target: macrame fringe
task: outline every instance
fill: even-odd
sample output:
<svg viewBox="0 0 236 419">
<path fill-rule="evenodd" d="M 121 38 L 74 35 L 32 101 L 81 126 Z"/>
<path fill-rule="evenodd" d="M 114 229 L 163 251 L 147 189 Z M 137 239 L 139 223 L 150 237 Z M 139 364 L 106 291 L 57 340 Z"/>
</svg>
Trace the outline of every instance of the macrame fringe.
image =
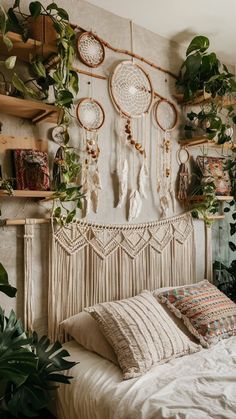
<svg viewBox="0 0 236 419">
<path fill-rule="evenodd" d="M 135 295 L 145 289 L 151 290 L 165 286 L 171 286 L 195 283 L 195 265 L 194 238 L 192 221 L 190 213 L 184 215 L 163 221 L 132 225 L 101 225 L 80 221 L 72 223 L 71 227 L 61 228 L 54 232 L 52 238 L 51 270 L 49 288 L 49 335 L 51 339 L 62 339 L 59 330 L 59 323 L 67 318 L 96 303 L 126 298 Z"/>
</svg>

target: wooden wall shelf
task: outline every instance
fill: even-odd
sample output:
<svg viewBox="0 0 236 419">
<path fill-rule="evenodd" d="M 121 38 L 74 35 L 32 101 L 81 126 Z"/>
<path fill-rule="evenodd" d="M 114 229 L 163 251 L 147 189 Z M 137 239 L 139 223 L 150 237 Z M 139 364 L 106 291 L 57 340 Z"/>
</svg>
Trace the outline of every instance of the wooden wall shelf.
<svg viewBox="0 0 236 419">
<path fill-rule="evenodd" d="M 219 201 L 223 202 L 227 202 L 227 201 L 229 202 L 233 200 L 234 199 L 233 196 L 222 196 L 218 195 L 217 197 L 216 195 L 216 199 Z M 192 197 L 191 196 L 190 201 L 192 201 L 199 202 L 204 200 L 204 196 L 202 195 L 196 195 Z"/>
<path fill-rule="evenodd" d="M 5 95 L 0 95 L 0 109 L 3 113 L 21 118 L 28 119 L 35 123 L 44 122 L 57 123 L 59 113 L 59 109 L 55 106 L 46 104 L 43 102 L 35 101 L 13 97 Z"/>
<path fill-rule="evenodd" d="M 2 34 L 0 34 L 0 47 L 1 55 L 9 56 L 10 55 L 15 55 L 21 60 L 25 62 L 29 62 L 30 53 L 33 55 L 38 54 L 44 57 L 45 60 L 53 54 L 57 53 L 57 49 L 56 45 L 43 44 L 39 41 L 29 38 L 27 42 L 23 42 L 20 34 L 12 32 L 8 32 L 7 35 L 13 43 L 13 48 L 9 51 L 4 43 Z"/>
<path fill-rule="evenodd" d="M 21 198 L 40 198 L 38 199 L 48 198 L 52 196 L 55 192 L 53 191 L 42 191 L 24 190 L 14 190 L 12 195 L 8 195 L 10 194 L 8 192 L 4 190 L 0 190 L 0 197 Z"/>
<path fill-rule="evenodd" d="M 209 138 L 203 137 L 195 137 L 191 139 L 187 139 L 179 140 L 178 143 L 182 146 L 193 147 L 202 146 L 206 146 L 212 148 L 225 148 L 230 149 L 234 147 L 236 147 L 236 144 L 235 144 L 231 142 L 227 142 L 223 144 L 219 144 L 212 140 L 207 139 Z"/>
<path fill-rule="evenodd" d="M 184 102 L 183 97 L 185 96 L 182 94 L 175 94 L 174 97 L 179 104 L 187 106 L 197 106 L 202 105 L 206 103 L 208 103 L 213 100 L 215 102 L 224 107 L 228 106 L 232 106 L 236 105 L 236 98 L 225 97 L 213 99 L 211 95 L 207 93 L 203 94 L 198 95 L 194 100 L 188 102 Z"/>
</svg>

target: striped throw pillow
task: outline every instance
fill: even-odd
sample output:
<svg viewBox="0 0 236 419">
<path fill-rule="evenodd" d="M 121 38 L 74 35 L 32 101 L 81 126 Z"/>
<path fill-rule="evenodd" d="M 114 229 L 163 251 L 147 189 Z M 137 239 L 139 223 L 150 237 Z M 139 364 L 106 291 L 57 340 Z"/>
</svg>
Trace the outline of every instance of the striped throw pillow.
<svg viewBox="0 0 236 419">
<path fill-rule="evenodd" d="M 181 318 L 188 329 L 200 342 L 203 346 L 208 347 L 221 339 L 227 338 L 233 335 L 236 335 L 236 304 L 214 286 L 206 280 L 204 280 L 195 285 L 176 288 L 173 288 L 167 291 L 159 293 L 154 292 L 154 296 L 162 303 L 165 303 L 167 306 L 176 316 Z"/>
<path fill-rule="evenodd" d="M 164 363 L 174 358 L 200 350 L 200 346 L 194 343 L 178 328 L 159 302 L 154 298 L 150 292 L 145 291 L 134 297 L 118 301 L 102 303 L 86 309 L 98 323 L 102 332 L 113 348 L 117 356 L 119 364 L 122 370 L 124 379 L 129 379 L 139 376 L 148 370 L 154 365 Z"/>
</svg>

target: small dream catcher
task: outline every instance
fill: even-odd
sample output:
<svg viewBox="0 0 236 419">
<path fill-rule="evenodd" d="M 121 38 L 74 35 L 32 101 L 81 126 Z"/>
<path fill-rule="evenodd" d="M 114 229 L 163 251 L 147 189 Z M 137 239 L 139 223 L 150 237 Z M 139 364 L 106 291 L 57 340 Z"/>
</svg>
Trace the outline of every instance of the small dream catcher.
<svg viewBox="0 0 236 419">
<path fill-rule="evenodd" d="M 131 194 L 129 198 L 129 213 L 128 220 L 130 221 L 138 217 L 142 206 L 142 198 L 146 196 L 145 185 L 148 175 L 148 171 L 146 159 L 145 143 L 145 124 L 144 120 L 151 107 L 153 99 L 153 89 L 151 81 L 148 74 L 144 71 L 142 67 L 132 61 L 123 61 L 117 65 L 109 81 L 109 89 L 112 101 L 116 109 L 119 113 L 122 121 L 121 126 L 120 138 L 125 138 L 131 146 L 133 151 L 133 159 L 131 180 L 133 184 L 131 186 Z M 125 155 L 123 162 L 119 161 L 119 165 L 118 169 L 119 175 L 119 198 L 118 207 L 122 206 L 126 197 L 128 189 L 128 162 Z M 138 188 L 135 179 L 135 153 L 141 157 L 142 162 L 138 177 Z"/>
<path fill-rule="evenodd" d="M 78 38 L 77 44 L 78 54 L 80 59 L 83 63 L 89 67 L 94 68 L 99 67 L 97 66 L 101 65 L 105 58 L 105 50 L 103 45 L 100 41 L 93 33 L 89 32 L 83 32 Z"/>
<path fill-rule="evenodd" d="M 86 215 L 88 214 L 92 206 L 94 211 L 97 212 L 98 206 L 98 193 L 101 188 L 101 183 L 98 165 L 98 160 L 100 152 L 98 144 L 98 130 L 103 126 L 105 119 L 105 113 L 100 103 L 94 99 L 90 98 L 82 98 L 77 107 L 76 113 L 79 124 L 83 130 L 83 140 L 85 156 L 83 164 L 82 177 L 82 183 L 84 186 L 83 191 L 85 195 L 87 205 L 86 208 Z"/>
<path fill-rule="evenodd" d="M 166 99 L 160 99 L 156 104 L 154 108 L 154 119 L 157 125 L 161 130 L 164 134 L 164 138 L 159 136 L 158 141 L 157 154 L 158 158 L 157 169 L 157 191 L 159 192 L 161 209 L 162 213 L 161 216 L 165 218 L 168 214 L 168 211 L 170 207 L 170 203 L 172 202 L 173 212 L 175 209 L 175 197 L 173 181 L 172 170 L 173 165 L 172 152 L 171 133 L 175 128 L 177 124 L 178 120 L 178 115 L 177 110 L 174 104 Z"/>
<path fill-rule="evenodd" d="M 187 164 L 189 161 L 190 155 L 188 149 L 184 147 L 181 147 L 177 152 L 177 160 L 179 164 L 178 183 L 178 200 L 186 204 L 188 195 L 188 190 L 190 178 L 189 174 L 189 170 Z"/>
</svg>

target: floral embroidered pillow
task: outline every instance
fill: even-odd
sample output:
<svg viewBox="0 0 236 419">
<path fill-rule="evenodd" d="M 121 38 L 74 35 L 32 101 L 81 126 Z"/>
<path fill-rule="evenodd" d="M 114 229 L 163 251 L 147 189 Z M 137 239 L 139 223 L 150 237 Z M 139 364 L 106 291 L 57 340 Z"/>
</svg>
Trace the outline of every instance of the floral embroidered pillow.
<svg viewBox="0 0 236 419">
<path fill-rule="evenodd" d="M 214 286 L 205 279 L 197 284 L 183 287 L 175 288 L 159 293 L 154 293 L 155 297 L 162 303 L 166 304 L 167 306 L 177 317 L 181 318 L 188 329 L 200 342 L 203 346 L 207 347 L 221 339 L 224 339 L 236 334 L 236 304 Z"/>
</svg>

